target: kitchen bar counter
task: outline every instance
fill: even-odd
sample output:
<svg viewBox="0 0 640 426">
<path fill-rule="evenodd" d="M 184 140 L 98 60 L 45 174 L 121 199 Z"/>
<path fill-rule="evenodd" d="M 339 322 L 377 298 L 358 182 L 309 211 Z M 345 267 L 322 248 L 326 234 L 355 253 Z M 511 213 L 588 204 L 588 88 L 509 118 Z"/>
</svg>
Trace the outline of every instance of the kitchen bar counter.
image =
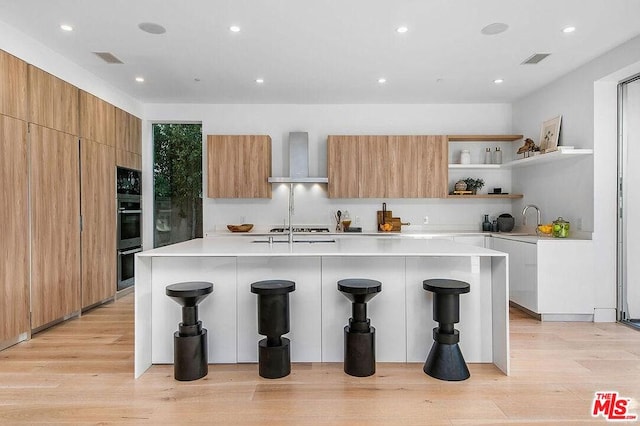
<svg viewBox="0 0 640 426">
<path fill-rule="evenodd" d="M 461 334 L 461 348 L 467 362 L 493 363 L 507 375 L 509 370 L 508 315 L 508 278 L 507 255 L 501 252 L 445 240 L 378 238 L 354 238 L 321 235 L 295 237 L 311 241 L 334 239 L 335 243 L 325 242 L 283 243 L 251 242 L 255 240 L 267 241 L 267 237 L 255 235 L 256 238 L 209 238 L 193 240 L 136 254 L 135 376 L 139 377 L 153 364 L 173 363 L 173 334 L 180 320 L 180 306 L 165 295 L 165 286 L 180 281 L 209 281 L 214 283 L 214 292 L 202 302 L 199 309 L 200 318 L 209 332 L 209 363 L 257 362 L 257 341 L 256 298 L 250 291 L 250 284 L 255 281 L 276 278 L 296 281 L 296 291 L 290 294 L 292 362 L 341 362 L 343 354 L 342 330 L 350 315 L 350 302 L 337 291 L 337 280 L 350 277 L 372 278 L 382 281 L 382 293 L 368 305 L 369 316 L 377 334 L 377 361 L 382 362 L 424 362 L 432 342 L 432 328 L 438 325 L 432 320 L 432 295 L 422 289 L 422 281 L 431 278 L 452 278 L 470 282 L 471 292 L 460 297 L 461 321 L 457 326 Z M 286 235 L 275 235 L 275 240 L 286 240 Z"/>
</svg>

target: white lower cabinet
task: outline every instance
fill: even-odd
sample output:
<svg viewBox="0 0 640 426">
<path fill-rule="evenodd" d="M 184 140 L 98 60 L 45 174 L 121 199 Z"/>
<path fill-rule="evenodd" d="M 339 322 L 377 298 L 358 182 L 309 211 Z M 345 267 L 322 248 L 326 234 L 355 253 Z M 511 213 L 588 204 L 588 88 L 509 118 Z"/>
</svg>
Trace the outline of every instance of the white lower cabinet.
<svg viewBox="0 0 640 426">
<path fill-rule="evenodd" d="M 591 240 L 538 239 L 537 241 L 521 241 L 492 237 L 491 248 L 509 254 L 509 296 L 511 301 L 539 315 L 543 321 L 592 321 L 595 307 L 594 289 L 596 284 L 593 279 L 595 268 L 593 245 Z"/>
<path fill-rule="evenodd" d="M 493 249 L 504 252 L 509 253 L 509 299 L 521 306 L 533 312 L 538 313 L 538 288 L 537 265 L 537 244 L 533 243 L 516 241 L 497 238 L 493 238 Z"/>
</svg>

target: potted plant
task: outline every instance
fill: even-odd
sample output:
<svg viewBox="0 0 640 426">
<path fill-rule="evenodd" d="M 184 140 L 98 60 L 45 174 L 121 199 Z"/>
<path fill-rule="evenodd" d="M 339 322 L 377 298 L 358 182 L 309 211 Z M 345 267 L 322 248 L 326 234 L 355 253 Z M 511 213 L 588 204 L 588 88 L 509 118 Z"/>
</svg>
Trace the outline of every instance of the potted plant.
<svg viewBox="0 0 640 426">
<path fill-rule="evenodd" d="M 464 181 L 467 185 L 467 190 L 471 190 L 473 194 L 477 194 L 477 191 L 483 187 L 484 185 L 484 180 L 480 178 L 471 178 L 469 177 L 464 179 Z"/>
</svg>

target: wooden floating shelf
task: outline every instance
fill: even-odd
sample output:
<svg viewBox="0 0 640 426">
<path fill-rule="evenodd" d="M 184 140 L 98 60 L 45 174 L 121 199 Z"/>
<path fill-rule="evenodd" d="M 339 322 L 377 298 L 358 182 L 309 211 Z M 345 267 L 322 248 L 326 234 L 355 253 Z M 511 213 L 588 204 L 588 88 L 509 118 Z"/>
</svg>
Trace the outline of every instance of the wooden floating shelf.
<svg viewBox="0 0 640 426">
<path fill-rule="evenodd" d="M 452 195 L 450 194 L 445 197 L 451 199 L 512 199 L 516 199 L 523 198 L 523 194 L 487 194 L 465 195 Z"/>
<path fill-rule="evenodd" d="M 523 138 L 523 135 L 518 135 L 512 134 L 510 135 L 448 135 L 448 140 L 451 142 L 485 142 L 489 141 L 504 142 L 512 142 Z"/>
</svg>

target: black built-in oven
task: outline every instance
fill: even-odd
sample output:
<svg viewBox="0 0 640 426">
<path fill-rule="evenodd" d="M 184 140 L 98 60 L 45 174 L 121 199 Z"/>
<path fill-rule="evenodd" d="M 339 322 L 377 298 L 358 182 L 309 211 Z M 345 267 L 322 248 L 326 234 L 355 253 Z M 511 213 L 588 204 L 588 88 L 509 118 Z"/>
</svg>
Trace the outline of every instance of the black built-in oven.
<svg viewBox="0 0 640 426">
<path fill-rule="evenodd" d="M 142 251 L 142 212 L 141 189 L 141 175 L 139 171 L 126 168 L 118 167 L 117 172 L 117 272 L 117 291 L 133 286 L 135 278 L 134 264 L 135 260 L 135 253 Z"/>
<path fill-rule="evenodd" d="M 117 228 L 117 233 L 118 249 L 126 249 L 141 246 L 142 216 L 141 199 L 140 195 L 127 195 L 119 194 L 117 202 L 118 207 Z"/>
</svg>

